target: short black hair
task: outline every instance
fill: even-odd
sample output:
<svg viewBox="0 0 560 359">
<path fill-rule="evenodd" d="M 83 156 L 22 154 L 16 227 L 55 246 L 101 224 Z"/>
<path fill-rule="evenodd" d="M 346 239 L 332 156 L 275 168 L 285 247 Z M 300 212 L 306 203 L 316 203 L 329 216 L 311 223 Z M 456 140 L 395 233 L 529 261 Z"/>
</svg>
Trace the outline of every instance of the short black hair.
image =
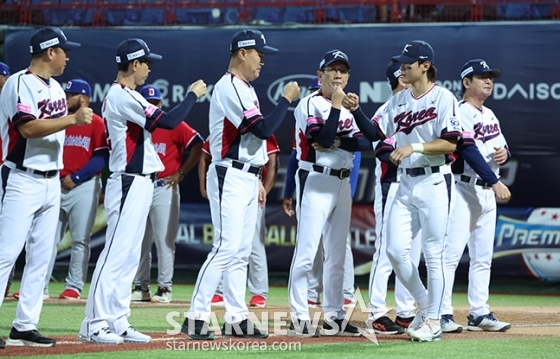
<svg viewBox="0 0 560 359">
<path fill-rule="evenodd" d="M 464 95 L 467 89 L 466 88 L 464 85 L 463 80 L 466 78 L 470 80 L 472 82 L 474 76 L 475 75 L 471 73 L 471 74 L 468 75 L 463 78 L 461 82 L 462 86 L 462 94 Z"/>
<path fill-rule="evenodd" d="M 120 72 L 127 72 L 129 69 L 131 62 L 127 62 L 125 63 L 117 63 L 119 73 Z"/>
</svg>

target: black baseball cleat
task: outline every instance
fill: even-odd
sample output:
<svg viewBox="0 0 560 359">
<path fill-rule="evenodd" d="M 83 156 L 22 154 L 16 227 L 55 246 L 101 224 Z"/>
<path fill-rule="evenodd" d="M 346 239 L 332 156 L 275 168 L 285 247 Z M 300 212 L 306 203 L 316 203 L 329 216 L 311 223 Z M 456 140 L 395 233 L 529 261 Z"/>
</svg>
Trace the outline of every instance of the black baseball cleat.
<svg viewBox="0 0 560 359">
<path fill-rule="evenodd" d="M 245 319 L 237 324 L 232 324 L 225 322 L 222 328 L 222 336 L 227 337 L 249 338 L 258 339 L 263 339 L 269 336 L 269 332 L 259 330 L 254 324 L 247 319 Z"/>
<path fill-rule="evenodd" d="M 215 338 L 214 332 L 210 330 L 206 321 L 200 320 L 196 320 L 185 318 L 184 322 L 181 328 L 181 332 L 187 335 L 191 338 L 197 340 L 214 340 Z"/>
<path fill-rule="evenodd" d="M 324 321 L 322 330 L 321 331 L 321 335 L 336 336 L 361 336 L 361 333 L 359 329 L 349 323 L 344 319 L 334 319 L 329 321 L 327 320 Z"/>
<path fill-rule="evenodd" d="M 19 331 L 13 327 L 12 328 L 10 334 L 6 342 L 6 346 L 24 346 L 47 347 L 52 347 L 56 346 L 56 340 L 51 338 L 44 337 L 36 330 L 23 331 Z"/>
<path fill-rule="evenodd" d="M 317 329 L 313 327 L 310 320 L 299 320 L 295 320 L 297 321 L 292 320 L 289 327 L 287 334 L 288 336 L 311 337 L 319 337 L 320 333 Z"/>
<path fill-rule="evenodd" d="M 0 349 L 5 349 L 6 344 L 5 341 L 0 338 Z"/>
</svg>

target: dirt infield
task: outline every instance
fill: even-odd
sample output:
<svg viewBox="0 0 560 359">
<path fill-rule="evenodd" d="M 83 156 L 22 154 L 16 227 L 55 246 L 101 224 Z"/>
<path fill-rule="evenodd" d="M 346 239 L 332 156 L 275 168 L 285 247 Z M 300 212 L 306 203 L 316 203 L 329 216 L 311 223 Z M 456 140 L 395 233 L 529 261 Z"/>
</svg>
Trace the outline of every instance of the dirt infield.
<svg viewBox="0 0 560 359">
<path fill-rule="evenodd" d="M 106 352 L 161 349 L 162 350 L 196 350 L 208 345 L 220 346 L 221 351 L 230 348 L 234 345 L 238 348 L 258 347 L 275 345 L 290 345 L 290 343 L 299 343 L 303 346 L 310 344 L 346 342 L 368 342 L 367 338 L 332 337 L 322 336 L 318 338 L 299 338 L 272 334 L 266 339 L 259 340 L 223 338 L 217 335 L 213 345 L 207 342 L 193 341 L 183 334 L 171 335 L 164 333 L 149 333 L 153 339 L 151 343 L 145 344 L 101 345 L 82 342 L 77 339 L 77 335 L 56 337 L 58 346 L 51 348 L 8 347 L 4 350 L 0 350 L 0 356 L 33 355 L 49 355 L 98 352 Z M 500 320 L 510 322 L 513 328 L 503 333 L 475 332 L 465 331 L 459 334 L 445 334 L 443 340 L 461 340 L 477 338 L 491 338 L 543 336 L 560 336 L 560 308 L 556 307 L 495 307 L 493 308 Z M 406 341 L 410 340 L 407 335 L 376 335 L 380 345 L 389 341 Z M 352 315 L 351 320 L 352 324 L 364 328 L 367 315 L 356 309 Z M 273 312 L 288 312 L 290 308 L 278 306 L 271 306 L 266 308 L 251 310 L 258 314 L 264 311 L 269 313 L 269 318 L 273 318 Z M 455 312 L 455 318 L 461 324 L 466 326 L 467 308 L 457 308 Z M 167 306 L 171 308 L 178 307 L 186 308 L 187 302 L 175 302 Z M 215 310 L 216 316 L 220 319 L 224 314 L 223 310 Z M 138 305 L 151 305 L 149 304 L 134 304 Z"/>
</svg>

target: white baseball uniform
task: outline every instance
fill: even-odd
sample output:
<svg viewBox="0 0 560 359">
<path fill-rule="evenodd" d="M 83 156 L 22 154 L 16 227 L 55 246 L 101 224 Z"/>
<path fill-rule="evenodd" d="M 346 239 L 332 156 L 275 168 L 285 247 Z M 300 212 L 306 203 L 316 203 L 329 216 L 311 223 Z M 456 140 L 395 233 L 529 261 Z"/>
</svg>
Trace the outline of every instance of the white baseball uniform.
<svg viewBox="0 0 560 359">
<path fill-rule="evenodd" d="M 268 281 L 268 272 L 267 259 L 265 247 L 266 231 L 266 225 L 265 221 L 266 207 L 259 207 L 257 213 L 256 225 L 251 246 L 251 251 L 248 260 L 247 284 L 251 297 L 258 295 L 266 298 L 269 290 Z M 266 140 L 267 154 L 268 155 L 281 153 L 275 135 Z M 216 290 L 216 294 L 223 295 L 223 280 L 221 280 Z M 267 171 L 267 167 L 263 166 L 262 178 L 265 178 Z M 205 148 L 208 144 L 206 141 L 202 151 L 210 155 Z"/>
<path fill-rule="evenodd" d="M 209 116 L 209 138 L 212 161 L 207 172 L 207 190 L 214 230 L 214 241 L 212 249 L 199 272 L 187 318 L 207 321 L 211 311 L 211 300 L 223 274 L 224 284 L 225 321 L 229 323 L 237 323 L 247 319 L 248 310 L 245 300 L 248 258 L 256 225 L 258 202 L 258 178 L 267 159 L 265 140 L 255 136 L 250 130 L 256 123 L 263 120 L 259 107 L 258 99 L 253 87 L 233 74 L 228 72 L 215 85 L 210 105 Z"/>
<path fill-rule="evenodd" d="M 374 321 L 387 314 L 389 310 L 386 303 L 387 287 L 388 280 L 393 268 L 387 256 L 387 223 L 390 208 L 394 200 L 399 184 L 397 180 L 397 167 L 393 164 L 386 163 L 376 158 L 374 197 L 375 230 L 376 234 L 375 247 L 369 279 L 369 320 Z M 414 316 L 415 310 L 414 299 L 407 289 L 403 286 L 400 280 L 396 276 L 395 281 L 395 298 L 397 306 L 396 315 L 403 318 L 408 318 Z M 412 240 L 409 254 L 413 264 L 417 267 L 420 260 L 421 250 L 420 241 L 417 237 Z M 387 132 L 387 118 L 382 116 L 388 105 L 388 101 L 375 112 L 372 120 L 377 122 L 382 132 Z"/>
<path fill-rule="evenodd" d="M 289 298 L 292 321 L 310 320 L 307 298 L 309 282 L 308 278 L 323 234 L 324 264 L 323 270 L 324 286 L 324 300 L 323 307 L 324 313 L 333 319 L 341 319 L 345 316 L 343 289 L 344 266 L 352 203 L 349 176 L 353 163 L 354 153 L 340 148 L 332 148 L 323 152 L 315 151 L 311 145 L 311 133 L 320 130 L 325 123 L 332 109 L 332 102 L 320 93 L 314 93 L 300 100 L 294 112 L 298 169 L 296 173 L 296 214 L 298 222 L 296 245 L 290 271 L 289 286 Z M 343 107 L 340 111 L 337 135 L 340 139 L 361 136 L 352 114 Z"/>
<path fill-rule="evenodd" d="M 2 139 L 4 162 L 1 168 L 0 198 L 2 203 L 0 217 L 0 282 L 4 291 L 11 270 L 24 245 L 26 246 L 26 263 L 23 273 L 20 295 L 13 327 L 19 331 L 36 330 L 43 302 L 43 289 L 51 253 L 55 242 L 58 217 L 60 205 L 60 186 L 58 171 L 63 168 L 62 151 L 65 130 L 42 137 L 26 139 L 17 130 L 18 125 L 37 119 L 46 121 L 67 115 L 66 95 L 58 82 L 52 78 L 46 81 L 26 69 L 12 75 L 7 81 L 0 96 L 0 131 Z M 3 294 L 0 299 L 0 306 L 3 300 Z"/>
<path fill-rule="evenodd" d="M 444 286 L 444 276 L 442 262 L 443 251 L 449 223 L 450 214 L 453 207 L 453 189 L 454 185 L 449 164 L 452 158 L 448 155 L 427 155 L 413 152 L 409 157 L 404 158 L 399 166 L 400 184 L 389 212 L 387 224 L 387 254 L 398 278 L 414 297 L 423 313 L 429 318 L 439 320 Z M 434 84 L 431 89 L 419 97 L 414 97 L 411 87 L 394 95 L 389 102 L 385 115 L 388 119 L 387 140 L 391 146 L 394 139 L 399 146 L 429 142 L 441 138 L 457 139 L 460 135 L 461 129 L 457 114 L 457 101 L 453 94 L 444 88 Z M 412 240 L 421 229 L 422 250 L 425 258 L 428 272 L 427 292 L 420 278 L 417 267 L 411 260 L 409 253 Z"/>
<path fill-rule="evenodd" d="M 457 194 L 455 208 L 452 215 L 449 234 L 444 254 L 445 276 L 445 295 L 443 301 L 442 314 L 453 314 L 453 308 L 451 304 L 452 291 L 456 269 L 467 243 L 470 257 L 468 295 L 470 306 L 470 312 L 475 318 L 490 313 L 488 303 L 489 293 L 490 271 L 493 254 L 496 219 L 496 202 L 495 195 L 490 186 L 485 186 L 485 184 L 470 166 L 459 156 L 453 164 L 453 170 L 455 174 Z M 471 133 L 479 150 L 488 165 L 499 176 L 499 166 L 493 159 L 495 147 L 507 147 L 506 141 L 502 133 L 498 119 L 490 109 L 484 106 L 480 109 L 465 100 L 459 103 L 459 111 L 463 128 L 467 133 Z"/>
<path fill-rule="evenodd" d="M 153 182 L 164 167 L 151 141 L 150 131 L 155 129 L 162 111 L 150 103 L 139 93 L 119 83 L 114 83 L 110 89 L 103 103 L 102 112 L 107 132 L 107 138 L 110 152 L 109 169 L 114 173 L 107 179 L 105 204 L 108 220 L 105 246 L 98 259 L 92 279 L 85 311 L 86 315 L 80 330 L 80 336 L 89 337 L 102 328 L 108 327 L 119 336 L 129 328 L 128 318 L 130 314 L 131 286 L 139 264 L 141 246 L 146 226 L 146 220 L 153 196 Z"/>
</svg>

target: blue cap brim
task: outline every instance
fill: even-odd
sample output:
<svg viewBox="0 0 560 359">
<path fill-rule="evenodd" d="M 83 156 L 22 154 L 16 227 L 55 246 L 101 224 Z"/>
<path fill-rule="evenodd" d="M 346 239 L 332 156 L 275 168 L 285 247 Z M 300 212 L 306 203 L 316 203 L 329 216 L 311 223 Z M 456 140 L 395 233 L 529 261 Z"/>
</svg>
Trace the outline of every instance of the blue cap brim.
<svg viewBox="0 0 560 359">
<path fill-rule="evenodd" d="M 144 56 L 147 60 L 148 60 L 152 62 L 160 61 L 162 58 L 162 56 L 158 54 L 152 53 L 148 54 L 150 55 Z"/>
<path fill-rule="evenodd" d="M 493 78 L 497 78 L 501 76 L 501 71 L 497 69 L 493 69 L 489 71 L 483 71 L 484 74 L 489 73 L 491 74 Z"/>
<path fill-rule="evenodd" d="M 402 54 L 391 58 L 391 61 L 396 62 L 407 64 L 410 64 L 420 60 L 417 59 L 409 56 L 403 55 Z"/>
<path fill-rule="evenodd" d="M 278 52 L 278 49 L 270 46 L 265 45 L 265 46 L 259 48 L 255 48 L 259 51 L 265 54 L 274 54 Z"/>
<path fill-rule="evenodd" d="M 58 46 L 61 48 L 65 50 L 74 50 L 80 47 L 81 45 L 80 43 L 68 41 L 62 45 Z"/>
</svg>

